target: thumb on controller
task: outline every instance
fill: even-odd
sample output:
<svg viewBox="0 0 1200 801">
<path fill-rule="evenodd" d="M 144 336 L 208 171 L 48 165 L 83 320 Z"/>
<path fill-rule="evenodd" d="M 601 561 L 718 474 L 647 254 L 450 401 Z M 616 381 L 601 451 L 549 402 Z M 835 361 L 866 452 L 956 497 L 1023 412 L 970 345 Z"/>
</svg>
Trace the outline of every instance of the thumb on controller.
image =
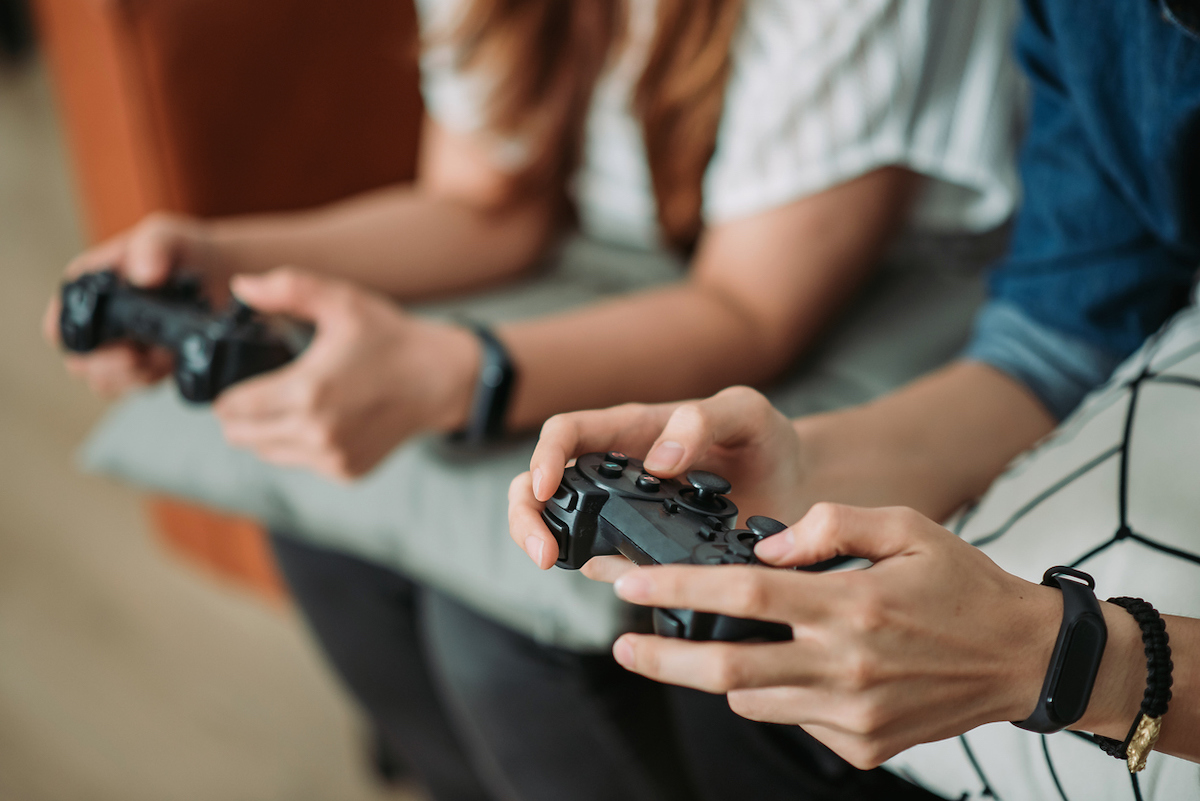
<svg viewBox="0 0 1200 801">
<path fill-rule="evenodd" d="M 348 290 L 341 282 L 326 279 L 295 267 L 281 267 L 262 274 L 243 274 L 234 277 L 231 282 L 231 290 L 238 300 L 259 311 L 266 313 L 282 314 L 320 324 L 323 320 L 344 307 Z"/>
<path fill-rule="evenodd" d="M 756 546 L 755 553 L 764 563 L 779 567 L 810 565 L 840 556 L 860 557 L 875 562 L 900 554 L 914 545 L 920 533 L 930 522 L 912 509 L 900 508 L 864 508 L 826 502 L 815 504 L 801 520 L 784 531 L 763 540 Z"/>
</svg>

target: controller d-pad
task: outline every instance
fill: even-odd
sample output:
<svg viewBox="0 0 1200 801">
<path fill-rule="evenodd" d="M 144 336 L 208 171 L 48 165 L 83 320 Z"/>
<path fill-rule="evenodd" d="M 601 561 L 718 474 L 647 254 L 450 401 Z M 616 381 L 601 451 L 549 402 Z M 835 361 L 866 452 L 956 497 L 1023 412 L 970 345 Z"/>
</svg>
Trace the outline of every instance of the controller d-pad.
<svg viewBox="0 0 1200 801">
<path fill-rule="evenodd" d="M 746 560 L 754 560 L 753 548 L 757 540 L 754 533 L 748 530 L 733 530 L 725 533 L 724 541 L 730 552 Z"/>
<path fill-rule="evenodd" d="M 696 546 L 692 551 L 692 559 L 695 564 L 702 565 L 714 565 L 723 564 L 728 550 L 727 546 L 723 543 L 715 542 L 708 542 Z"/>
</svg>

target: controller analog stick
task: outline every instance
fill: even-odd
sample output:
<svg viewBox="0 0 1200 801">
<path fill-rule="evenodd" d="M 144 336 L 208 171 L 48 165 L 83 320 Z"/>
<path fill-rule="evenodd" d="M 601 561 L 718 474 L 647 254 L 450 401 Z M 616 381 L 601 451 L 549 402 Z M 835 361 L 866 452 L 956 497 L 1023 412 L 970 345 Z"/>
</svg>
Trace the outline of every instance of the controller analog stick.
<svg viewBox="0 0 1200 801">
<path fill-rule="evenodd" d="M 730 483 L 723 478 L 707 471 L 698 470 L 687 473 L 687 479 L 694 490 L 694 497 L 696 505 L 706 508 L 714 508 L 719 505 L 719 496 L 729 493 L 731 489 Z"/>
<path fill-rule="evenodd" d="M 757 541 L 781 532 L 789 528 L 784 524 L 767 516 L 756 515 L 749 518 L 746 522 L 746 526 L 754 535 L 756 541 Z"/>
</svg>

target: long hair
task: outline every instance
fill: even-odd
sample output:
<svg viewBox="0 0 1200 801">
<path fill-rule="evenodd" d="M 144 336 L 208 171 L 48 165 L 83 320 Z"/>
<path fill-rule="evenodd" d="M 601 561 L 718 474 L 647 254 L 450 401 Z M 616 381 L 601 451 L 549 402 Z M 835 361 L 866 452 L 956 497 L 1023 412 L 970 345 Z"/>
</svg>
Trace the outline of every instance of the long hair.
<svg viewBox="0 0 1200 801">
<path fill-rule="evenodd" d="M 460 68 L 486 74 L 490 91 L 486 114 L 490 130 L 529 143 L 530 156 L 518 175 L 518 192 L 561 187 L 580 162 L 585 118 L 595 84 L 626 35 L 627 3 L 640 0 L 472 0 L 451 36 Z M 730 45 L 740 17 L 743 0 L 657 0 L 657 23 L 646 65 L 634 91 L 634 109 L 641 122 L 660 226 L 669 244 L 682 250 L 692 246 L 701 231 L 702 177 L 714 150 L 730 65 Z"/>
</svg>

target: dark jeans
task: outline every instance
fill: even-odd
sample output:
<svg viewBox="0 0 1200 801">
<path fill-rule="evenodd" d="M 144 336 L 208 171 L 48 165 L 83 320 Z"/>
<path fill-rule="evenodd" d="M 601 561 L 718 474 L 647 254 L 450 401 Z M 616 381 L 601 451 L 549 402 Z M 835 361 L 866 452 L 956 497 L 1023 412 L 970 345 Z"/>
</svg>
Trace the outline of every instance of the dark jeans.
<svg viewBox="0 0 1200 801">
<path fill-rule="evenodd" d="M 608 655 L 583 655 L 547 648 L 385 568 L 276 533 L 271 537 L 282 573 L 327 658 L 389 744 L 419 776 L 438 801 L 493 798 L 526 801 L 677 801 L 691 797 L 681 760 L 674 748 L 663 687 L 622 670 Z"/>
<path fill-rule="evenodd" d="M 857 771 L 796 727 L 754 723 L 734 715 L 723 697 L 655 684 L 623 670 L 607 655 L 586 655 L 544 646 L 377 565 L 276 534 L 273 539 L 282 572 L 329 660 L 389 743 L 420 776 L 438 801 L 494 798 L 527 801 L 677 801 L 688 798 L 722 801 L 775 798 L 802 801 L 932 801 L 938 798 L 884 771 Z"/>
</svg>

